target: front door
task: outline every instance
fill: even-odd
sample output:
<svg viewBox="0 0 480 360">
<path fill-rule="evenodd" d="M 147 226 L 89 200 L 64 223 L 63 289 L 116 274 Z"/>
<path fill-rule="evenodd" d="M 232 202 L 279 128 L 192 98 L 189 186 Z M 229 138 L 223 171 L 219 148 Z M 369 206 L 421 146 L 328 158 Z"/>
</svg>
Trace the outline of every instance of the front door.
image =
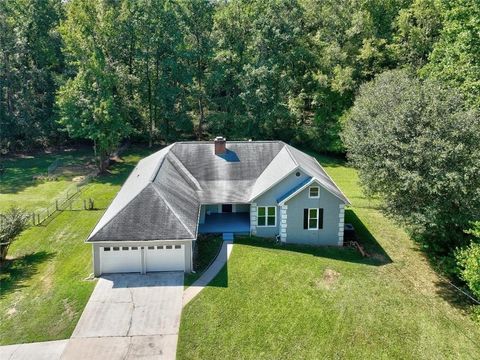
<svg viewBox="0 0 480 360">
<path fill-rule="evenodd" d="M 232 204 L 222 204 L 222 213 L 232 213 Z"/>
</svg>

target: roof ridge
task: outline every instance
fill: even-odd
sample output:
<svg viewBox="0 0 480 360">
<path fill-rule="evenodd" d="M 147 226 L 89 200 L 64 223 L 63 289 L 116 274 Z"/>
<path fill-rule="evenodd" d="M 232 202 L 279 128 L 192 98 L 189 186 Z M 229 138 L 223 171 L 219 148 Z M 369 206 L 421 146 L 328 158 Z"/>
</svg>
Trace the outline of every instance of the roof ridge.
<svg viewBox="0 0 480 360">
<path fill-rule="evenodd" d="M 227 138 L 226 142 L 229 143 L 281 143 L 284 141 L 278 140 L 228 140 Z M 191 140 L 193 141 L 178 141 L 172 144 L 210 144 L 214 143 L 214 140 L 203 140 L 197 141 Z"/>
<path fill-rule="evenodd" d="M 284 143 L 285 145 L 283 146 L 287 149 L 286 150 L 290 156 L 292 160 L 295 164 L 297 166 L 299 166 L 298 162 L 291 152 L 289 148 L 290 146 L 289 144 L 285 143 Z"/>
<path fill-rule="evenodd" d="M 157 176 L 164 161 L 167 156 L 171 151 L 175 143 L 174 143 L 165 147 L 158 151 L 159 152 L 163 150 L 168 149 L 164 155 L 163 156 L 161 160 L 155 168 L 152 175 L 149 179 L 149 181 L 150 183 L 154 181 Z"/>
<path fill-rule="evenodd" d="M 161 199 L 165 202 L 168 207 L 172 212 L 174 215 L 182 225 L 184 228 L 192 237 L 193 238 L 195 237 L 185 224 L 181 219 L 180 217 L 172 207 L 154 183 L 152 186 Z"/>
<path fill-rule="evenodd" d="M 179 158 L 175 155 L 173 151 L 171 151 L 166 155 L 169 156 L 170 161 L 174 167 L 176 169 L 183 173 L 186 176 L 182 176 L 185 180 L 186 181 L 192 185 L 197 191 L 201 191 L 203 189 L 202 188 L 199 182 L 183 164 Z"/>
<path fill-rule="evenodd" d="M 341 189 L 336 183 L 333 179 L 327 172 L 315 157 L 312 156 L 312 157 L 319 166 L 324 172 L 327 177 L 332 181 L 333 185 L 337 188 L 347 201 L 347 202 L 351 204 L 351 202 L 347 196 L 344 193 Z"/>
</svg>

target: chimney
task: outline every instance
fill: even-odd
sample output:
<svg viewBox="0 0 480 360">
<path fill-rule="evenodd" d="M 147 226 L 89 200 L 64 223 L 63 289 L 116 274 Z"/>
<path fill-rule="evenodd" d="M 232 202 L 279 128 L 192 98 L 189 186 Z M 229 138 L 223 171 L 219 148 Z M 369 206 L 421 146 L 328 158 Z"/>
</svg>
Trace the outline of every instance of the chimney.
<svg viewBox="0 0 480 360">
<path fill-rule="evenodd" d="M 225 153 L 226 151 L 226 140 L 224 137 L 218 136 L 214 139 L 215 155 L 221 155 Z"/>
</svg>

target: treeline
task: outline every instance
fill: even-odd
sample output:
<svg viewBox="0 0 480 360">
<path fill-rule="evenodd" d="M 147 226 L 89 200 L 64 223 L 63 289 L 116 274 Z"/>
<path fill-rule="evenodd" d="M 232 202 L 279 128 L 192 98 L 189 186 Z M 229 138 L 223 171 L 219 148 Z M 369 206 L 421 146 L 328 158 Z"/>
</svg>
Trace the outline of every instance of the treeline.
<svg viewBox="0 0 480 360">
<path fill-rule="evenodd" d="M 361 1 L 313 0 L 234 0 L 230 1 L 184 0 L 5 0 L 0 3 L 0 114 L 1 146 L 3 150 L 22 150 L 37 146 L 55 145 L 69 138 L 88 139 L 94 142 L 99 155 L 105 157 L 124 138 L 155 142 L 171 142 L 178 139 L 207 138 L 220 134 L 229 138 L 280 139 L 321 151 L 345 152 L 340 133 L 359 86 L 387 69 L 405 67 L 424 77 L 436 77 L 462 90 L 474 105 L 479 106 L 479 78 L 478 3 L 474 0 L 365 0 Z"/>
</svg>

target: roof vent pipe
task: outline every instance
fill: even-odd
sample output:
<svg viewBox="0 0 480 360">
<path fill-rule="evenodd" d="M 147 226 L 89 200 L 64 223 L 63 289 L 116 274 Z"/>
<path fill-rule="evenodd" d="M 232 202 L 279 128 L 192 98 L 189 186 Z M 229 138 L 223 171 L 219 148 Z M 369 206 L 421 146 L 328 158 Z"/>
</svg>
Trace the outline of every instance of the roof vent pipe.
<svg viewBox="0 0 480 360">
<path fill-rule="evenodd" d="M 225 154 L 226 150 L 226 140 L 224 137 L 218 136 L 214 139 L 215 156 L 216 155 L 220 155 Z"/>
</svg>

